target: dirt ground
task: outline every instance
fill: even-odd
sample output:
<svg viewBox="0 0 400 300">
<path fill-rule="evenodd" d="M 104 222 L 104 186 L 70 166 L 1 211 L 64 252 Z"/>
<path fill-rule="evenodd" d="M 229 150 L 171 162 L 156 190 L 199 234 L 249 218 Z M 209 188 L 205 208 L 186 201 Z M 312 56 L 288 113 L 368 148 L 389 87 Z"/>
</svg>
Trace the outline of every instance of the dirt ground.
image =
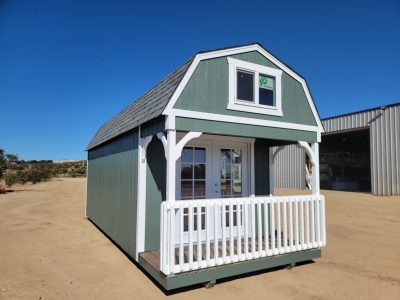
<svg viewBox="0 0 400 300">
<path fill-rule="evenodd" d="M 0 196 L 0 299 L 148 299 L 166 298 L 165 294 L 95 227 L 84 217 L 84 204 L 86 183 L 85 179 L 58 179 L 50 182 L 20 187 L 15 192 Z M 212 289 L 198 288 L 170 295 L 170 299 L 354 299 L 400 299 L 400 197 L 375 197 L 370 194 L 323 191 L 327 201 L 327 246 L 323 251 L 323 257 L 311 263 L 296 267 L 291 270 L 283 269 L 219 283 Z"/>
</svg>

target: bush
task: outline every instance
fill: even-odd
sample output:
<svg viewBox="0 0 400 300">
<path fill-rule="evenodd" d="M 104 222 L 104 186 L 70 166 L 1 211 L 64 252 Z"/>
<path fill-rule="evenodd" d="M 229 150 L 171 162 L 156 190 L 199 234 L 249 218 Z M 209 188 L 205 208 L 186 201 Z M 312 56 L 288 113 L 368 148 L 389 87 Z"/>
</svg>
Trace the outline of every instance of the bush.
<svg viewBox="0 0 400 300">
<path fill-rule="evenodd" d="M 51 171 L 43 169 L 32 169 L 26 172 L 26 181 L 31 182 L 34 184 L 39 183 L 37 182 L 48 181 L 51 177 Z"/>
<path fill-rule="evenodd" d="M 5 183 L 7 188 L 9 188 L 13 185 L 17 183 L 18 183 L 18 176 L 16 174 L 10 173 L 9 174 L 5 174 L 3 175 Z"/>
</svg>

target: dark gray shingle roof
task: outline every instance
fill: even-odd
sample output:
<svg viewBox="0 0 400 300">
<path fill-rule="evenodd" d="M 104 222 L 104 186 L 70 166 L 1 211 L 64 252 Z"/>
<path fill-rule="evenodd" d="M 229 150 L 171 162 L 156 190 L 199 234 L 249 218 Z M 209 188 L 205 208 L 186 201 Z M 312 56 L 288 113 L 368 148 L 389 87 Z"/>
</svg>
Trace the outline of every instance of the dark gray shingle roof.
<svg viewBox="0 0 400 300">
<path fill-rule="evenodd" d="M 145 94 L 136 100 L 114 117 L 103 125 L 102 125 L 88 145 L 86 149 L 87 151 L 138 126 L 160 115 L 164 109 L 193 61 L 193 57 L 191 59 L 170 74 Z"/>
</svg>

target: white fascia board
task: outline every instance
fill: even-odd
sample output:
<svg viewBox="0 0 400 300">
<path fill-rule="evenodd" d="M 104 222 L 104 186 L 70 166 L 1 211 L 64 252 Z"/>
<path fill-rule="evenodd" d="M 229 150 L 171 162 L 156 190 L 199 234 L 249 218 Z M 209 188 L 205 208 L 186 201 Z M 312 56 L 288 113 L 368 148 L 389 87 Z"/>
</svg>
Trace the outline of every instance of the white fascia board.
<svg viewBox="0 0 400 300">
<path fill-rule="evenodd" d="M 162 113 L 164 115 L 170 115 L 172 110 L 183 90 L 186 85 L 187 84 L 200 61 L 215 58 L 243 53 L 247 52 L 256 51 L 263 55 L 265 57 L 296 80 L 301 83 L 314 117 L 318 125 L 318 128 L 321 133 L 324 133 L 324 129 L 323 127 L 305 80 L 296 73 L 281 62 L 271 54 L 257 44 L 255 44 L 246 46 L 214 51 L 206 53 L 201 54 L 197 54 L 189 68 L 175 91 L 166 107 Z"/>
<path fill-rule="evenodd" d="M 270 127 L 289 129 L 296 130 L 300 130 L 314 132 L 321 132 L 318 126 L 307 125 L 292 123 L 276 121 L 258 119 L 218 114 L 192 111 L 177 109 L 171 109 L 170 114 L 176 117 L 181 117 L 195 119 L 215 121 L 232 123 L 250 125 Z"/>
</svg>

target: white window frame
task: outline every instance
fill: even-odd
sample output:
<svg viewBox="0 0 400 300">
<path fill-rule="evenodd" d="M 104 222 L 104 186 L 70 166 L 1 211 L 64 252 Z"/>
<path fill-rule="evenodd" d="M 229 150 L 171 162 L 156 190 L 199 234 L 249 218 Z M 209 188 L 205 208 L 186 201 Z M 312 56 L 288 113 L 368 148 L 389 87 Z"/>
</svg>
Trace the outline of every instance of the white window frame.
<svg viewBox="0 0 400 300">
<path fill-rule="evenodd" d="M 277 69 L 264 66 L 228 57 L 229 71 L 229 94 L 228 109 L 268 115 L 281 116 L 283 115 L 282 110 L 281 82 L 282 70 Z M 254 73 L 254 102 L 246 101 L 237 99 L 237 71 L 242 71 Z M 274 90 L 275 102 L 274 106 L 259 104 L 259 74 L 263 74 L 275 78 L 275 88 Z"/>
</svg>

